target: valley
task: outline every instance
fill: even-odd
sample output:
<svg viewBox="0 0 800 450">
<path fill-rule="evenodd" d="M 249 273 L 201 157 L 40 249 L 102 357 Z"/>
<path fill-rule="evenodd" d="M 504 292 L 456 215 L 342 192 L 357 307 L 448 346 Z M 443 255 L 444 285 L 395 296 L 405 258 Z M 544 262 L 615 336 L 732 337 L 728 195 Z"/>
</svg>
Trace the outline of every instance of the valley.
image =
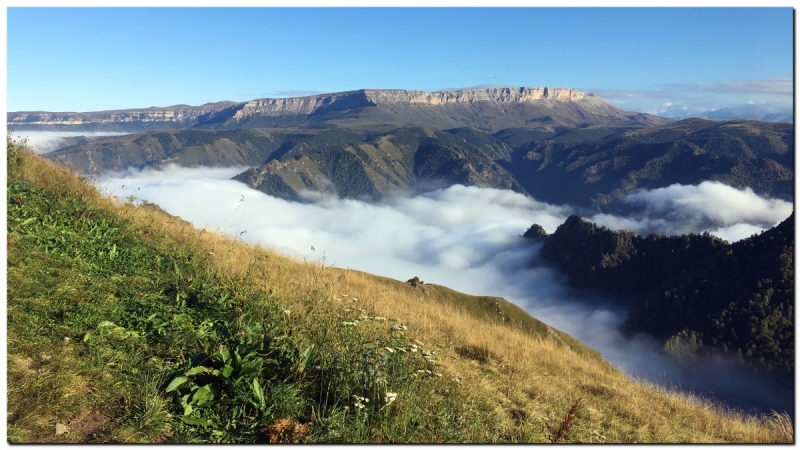
<svg viewBox="0 0 800 450">
<path fill-rule="evenodd" d="M 792 124 L 750 121 L 672 120 L 621 111 L 593 95 L 566 88 L 517 88 L 425 93 L 394 90 L 366 90 L 288 99 L 263 99 L 237 104 L 219 102 L 194 109 L 184 106 L 140 112 L 118 111 L 73 115 L 9 113 L 9 122 L 24 128 L 128 131 L 132 134 L 97 139 L 70 137 L 65 146 L 43 157 L 93 177 L 109 196 L 127 199 L 136 210 L 153 205 L 185 223 L 253 245 L 264 245 L 324 266 L 331 257 L 334 271 L 364 270 L 383 277 L 379 284 L 403 290 L 402 280 L 417 274 L 428 283 L 413 283 L 408 298 L 447 306 L 484 322 L 503 325 L 540 339 L 544 336 L 567 350 L 652 383 L 680 383 L 713 400 L 758 416 L 775 407 L 793 414 L 792 406 L 779 400 L 790 387 L 784 379 L 793 374 L 792 269 L 793 233 L 765 231 L 762 236 L 729 243 L 710 235 L 638 237 L 634 231 L 615 231 L 582 221 L 576 214 L 605 223 L 626 223 L 659 229 L 674 212 L 652 212 L 663 206 L 630 199 L 656 196 L 665 189 L 710 187 L 723 195 L 749 195 L 784 209 L 793 201 L 794 136 Z M 696 230 L 765 230 L 775 214 L 762 209 L 755 216 L 736 211 L 729 220 L 693 211 Z M 508 358 L 486 343 L 459 344 L 450 341 L 455 357 L 480 363 Z M 776 375 L 780 380 L 757 396 L 735 396 L 736 390 L 710 380 L 723 374 L 763 384 Z M 729 352 L 738 358 L 735 365 L 705 363 Z M 793 227 L 793 215 L 777 229 Z M 414 320 L 427 320 L 427 309 Z M 709 196 L 709 190 L 686 195 Z M 742 262 L 759 258 L 752 267 Z"/>
</svg>

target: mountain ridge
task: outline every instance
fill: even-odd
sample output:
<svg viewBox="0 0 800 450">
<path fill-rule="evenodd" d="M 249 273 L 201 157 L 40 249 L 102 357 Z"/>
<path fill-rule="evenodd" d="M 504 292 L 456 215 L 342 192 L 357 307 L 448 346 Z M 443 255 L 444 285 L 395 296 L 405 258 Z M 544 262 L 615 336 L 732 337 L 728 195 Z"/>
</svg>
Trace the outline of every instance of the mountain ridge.
<svg viewBox="0 0 800 450">
<path fill-rule="evenodd" d="M 666 123 L 671 120 L 651 115 L 620 110 L 594 94 L 563 87 L 522 87 L 508 88 L 469 89 L 428 92 L 419 90 L 383 89 L 364 89 L 299 97 L 277 98 L 261 98 L 243 102 L 224 101 L 195 106 L 177 105 L 169 107 L 141 108 L 88 112 L 54 112 L 30 111 L 8 112 L 7 117 L 8 125 L 19 130 L 112 130 L 143 131 L 161 128 L 181 128 L 204 127 L 216 128 L 269 127 L 327 122 L 350 122 L 367 120 L 378 123 L 405 124 L 412 125 L 430 124 L 442 127 L 455 127 L 461 124 L 496 130 L 500 127 L 492 116 L 500 113 L 516 124 L 533 124 L 550 122 L 565 125 L 576 125 L 596 123 L 641 126 Z"/>
</svg>

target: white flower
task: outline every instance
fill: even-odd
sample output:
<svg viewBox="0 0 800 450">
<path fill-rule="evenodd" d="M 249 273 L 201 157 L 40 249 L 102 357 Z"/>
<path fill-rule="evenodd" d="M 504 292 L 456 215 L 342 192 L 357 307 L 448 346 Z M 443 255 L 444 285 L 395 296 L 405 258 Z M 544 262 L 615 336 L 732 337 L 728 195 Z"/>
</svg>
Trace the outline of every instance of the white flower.
<svg viewBox="0 0 800 450">
<path fill-rule="evenodd" d="M 414 340 L 414 343 L 420 347 L 424 347 L 424 344 L 421 342 L 417 340 Z"/>
<path fill-rule="evenodd" d="M 369 399 L 364 397 L 356 396 L 358 395 L 353 395 L 355 406 L 356 407 L 360 409 L 364 409 L 365 405 L 364 404 L 369 402 Z"/>
<path fill-rule="evenodd" d="M 352 322 L 344 321 L 346 322 L 341 322 L 341 326 L 344 327 L 352 326 L 356 326 L 357 324 L 356 322 Z"/>
<path fill-rule="evenodd" d="M 394 393 L 386 392 L 384 400 L 386 404 L 384 407 L 389 405 L 390 404 L 395 401 L 398 395 L 397 393 Z"/>
<path fill-rule="evenodd" d="M 283 313 L 287 315 L 290 315 L 291 314 L 291 310 L 284 310 Z"/>
<path fill-rule="evenodd" d="M 375 321 L 384 322 L 387 320 L 385 318 L 378 316 L 371 318 Z"/>
<path fill-rule="evenodd" d="M 389 347 L 383 347 L 390 353 L 394 353 L 396 351 L 393 348 Z"/>
</svg>

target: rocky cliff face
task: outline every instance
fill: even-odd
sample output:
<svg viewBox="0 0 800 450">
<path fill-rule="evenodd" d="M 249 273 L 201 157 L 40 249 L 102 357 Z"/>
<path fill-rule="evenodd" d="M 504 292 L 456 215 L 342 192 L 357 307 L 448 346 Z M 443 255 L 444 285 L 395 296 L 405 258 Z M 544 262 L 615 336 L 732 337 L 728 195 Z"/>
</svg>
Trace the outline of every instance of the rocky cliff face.
<svg viewBox="0 0 800 450">
<path fill-rule="evenodd" d="M 488 101 L 502 103 L 519 103 L 534 102 L 543 100 L 558 101 L 579 101 L 587 96 L 583 93 L 573 89 L 558 87 L 543 87 L 539 88 L 521 87 L 519 88 L 502 88 L 461 90 L 434 92 L 395 90 L 367 90 L 363 91 L 368 99 L 375 103 L 397 103 L 424 104 L 433 106 L 446 104 L 463 103 L 473 103 L 483 101 Z"/>
<path fill-rule="evenodd" d="M 112 129 L 116 126 L 121 129 L 132 128 L 131 125 L 139 125 L 141 130 L 164 128 L 179 128 L 188 127 L 239 105 L 234 102 L 217 102 L 199 106 L 179 105 L 163 107 L 79 113 L 75 112 L 8 112 L 8 126 L 20 130 L 87 130 Z"/>
<path fill-rule="evenodd" d="M 566 88 L 522 88 L 513 88 L 475 89 L 434 92 L 411 90 L 362 90 L 330 94 L 325 94 L 303 97 L 276 99 L 257 99 L 246 103 L 233 116 L 234 120 L 256 115 L 271 115 L 313 114 L 321 110 L 335 108 L 341 110 L 361 107 L 402 104 L 432 106 L 455 104 L 473 104 L 479 102 L 492 102 L 508 104 L 515 103 L 529 103 L 545 100 L 563 102 L 577 102 L 588 96 L 577 90 Z"/>
<path fill-rule="evenodd" d="M 81 113 L 13 112 L 8 114 L 8 125 L 18 130 L 114 130 L 143 131 L 161 128 L 183 128 L 206 126 L 219 128 L 296 126 L 311 121 L 341 120 L 357 113 L 375 122 L 449 127 L 481 124 L 463 123 L 464 117 L 477 115 L 494 116 L 506 114 L 508 108 L 515 108 L 515 126 L 550 116 L 557 124 L 571 126 L 585 122 L 643 120 L 616 108 L 594 95 L 563 87 L 522 87 L 514 88 L 473 89 L 433 92 L 406 90 L 363 90 L 289 98 L 266 98 L 243 102 L 218 102 L 195 107 L 184 105 L 167 107 Z M 477 106 L 482 110 L 470 113 L 469 109 Z"/>
</svg>

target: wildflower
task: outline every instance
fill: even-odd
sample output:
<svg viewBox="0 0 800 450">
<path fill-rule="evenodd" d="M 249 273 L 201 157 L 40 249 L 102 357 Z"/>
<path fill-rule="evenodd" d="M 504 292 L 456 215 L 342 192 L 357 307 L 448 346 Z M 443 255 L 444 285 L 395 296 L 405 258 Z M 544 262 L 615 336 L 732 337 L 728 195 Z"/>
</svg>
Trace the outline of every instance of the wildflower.
<svg viewBox="0 0 800 450">
<path fill-rule="evenodd" d="M 239 321 L 243 320 L 243 315 L 240 315 L 238 318 L 238 320 L 241 320 Z"/>
<path fill-rule="evenodd" d="M 215 253 L 211 252 L 208 252 L 209 255 L 213 255 Z"/>
<path fill-rule="evenodd" d="M 393 393 L 387 392 L 385 395 L 384 402 L 385 400 L 386 406 L 387 406 L 396 400 L 396 399 L 398 395 L 397 393 Z"/>
<path fill-rule="evenodd" d="M 357 302 L 358 300 L 357 298 L 353 297 L 351 297 L 351 298 L 353 302 Z"/>
<path fill-rule="evenodd" d="M 283 313 L 287 315 L 287 316 L 291 314 L 291 310 L 284 310 Z"/>
<path fill-rule="evenodd" d="M 423 374 L 427 371 L 423 369 L 418 369 L 420 370 L 416 370 L 416 373 L 421 373 Z"/>
<path fill-rule="evenodd" d="M 355 404 L 354 406 L 362 410 L 365 408 L 365 403 L 369 403 L 369 399 L 364 397 L 356 396 L 358 395 L 353 395 L 354 401 L 355 399 Z"/>
<path fill-rule="evenodd" d="M 385 322 L 386 320 L 385 318 L 378 316 L 371 318 L 375 321 L 381 322 Z"/>
<path fill-rule="evenodd" d="M 243 330 L 241 333 L 242 338 L 243 337 L 247 336 L 246 335 L 246 334 Z"/>
<path fill-rule="evenodd" d="M 442 376 L 443 375 L 439 373 L 435 373 L 434 376 L 441 378 Z"/>
<path fill-rule="evenodd" d="M 402 331 L 400 332 L 407 330 L 407 327 L 404 325 L 394 325 L 396 326 L 392 326 L 391 329 L 393 331 Z"/>
<path fill-rule="evenodd" d="M 424 344 L 421 342 L 417 340 L 414 340 L 414 343 L 420 347 L 424 347 Z"/>
<path fill-rule="evenodd" d="M 227 347 L 224 345 L 220 345 L 219 348 L 219 350 L 223 350 Z"/>
<path fill-rule="evenodd" d="M 341 322 L 341 326 L 343 327 L 354 326 L 358 324 L 356 322 L 352 322 L 344 321 L 345 322 Z"/>
<path fill-rule="evenodd" d="M 389 347 L 383 347 L 390 353 L 394 353 L 396 351 L 393 348 Z"/>
</svg>

